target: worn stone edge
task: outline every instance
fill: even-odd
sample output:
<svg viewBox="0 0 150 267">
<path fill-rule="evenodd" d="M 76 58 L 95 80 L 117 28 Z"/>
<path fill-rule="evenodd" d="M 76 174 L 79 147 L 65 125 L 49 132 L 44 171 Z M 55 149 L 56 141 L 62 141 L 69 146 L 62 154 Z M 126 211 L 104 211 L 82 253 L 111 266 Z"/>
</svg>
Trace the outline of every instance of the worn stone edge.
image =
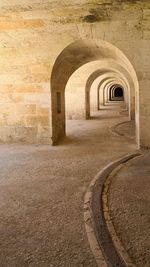
<svg viewBox="0 0 150 267">
<path fill-rule="evenodd" d="M 104 188 L 102 196 L 102 202 L 104 214 L 105 221 L 109 232 L 111 236 L 113 243 L 118 253 L 121 257 L 125 263 L 127 267 L 137 267 L 132 261 L 127 252 L 123 246 L 121 242 L 116 233 L 113 222 L 112 222 L 109 211 L 108 196 L 109 187 L 111 182 L 111 179 L 119 172 L 121 168 L 127 165 L 122 163 L 114 169 L 106 179 L 105 183 L 104 184 Z"/>
<path fill-rule="evenodd" d="M 93 223 L 92 222 L 94 218 L 93 218 L 91 206 L 92 201 L 92 197 L 94 193 L 94 187 L 96 183 L 102 176 L 106 176 L 106 178 L 103 185 L 103 190 L 105 182 L 107 182 L 107 178 L 110 177 L 111 173 L 119 171 L 119 167 L 120 165 L 120 169 L 124 163 L 136 157 L 137 156 L 141 156 L 141 152 L 135 152 L 131 154 L 129 154 L 117 160 L 112 162 L 102 169 L 94 178 L 90 184 L 84 198 L 84 218 L 85 228 L 90 246 L 92 252 L 96 261 L 98 267 L 108 267 L 107 263 L 105 259 L 101 249 L 98 243 L 95 232 Z M 106 220 L 107 216 L 105 213 L 104 214 L 105 222 L 107 226 L 111 236 L 112 240 L 117 251 L 125 263 L 128 267 L 136 267 L 136 266 L 132 264 L 128 265 L 128 260 L 131 262 L 129 258 L 124 257 L 125 253 L 121 253 L 125 251 L 122 245 L 117 236 L 114 228 L 111 222 L 111 220 L 109 225 L 107 225 L 107 221 Z M 104 207 L 103 213 L 104 212 L 108 211 L 107 212 L 108 215 L 109 212 L 108 207 Z M 109 172 L 107 176 L 105 175 Z M 102 199 L 102 194 L 101 197 Z"/>
</svg>

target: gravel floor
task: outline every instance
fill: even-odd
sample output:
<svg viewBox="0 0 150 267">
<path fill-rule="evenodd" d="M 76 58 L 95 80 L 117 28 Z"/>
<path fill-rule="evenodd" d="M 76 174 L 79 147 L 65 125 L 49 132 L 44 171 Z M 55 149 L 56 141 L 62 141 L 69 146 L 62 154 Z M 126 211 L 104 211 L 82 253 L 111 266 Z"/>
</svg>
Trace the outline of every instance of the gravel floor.
<svg viewBox="0 0 150 267">
<path fill-rule="evenodd" d="M 0 267 L 23 267 L 27 266 L 34 267 L 96 267 L 95 261 L 90 250 L 84 226 L 83 213 L 83 202 L 85 193 L 90 182 L 100 169 L 111 161 L 136 149 L 132 140 L 129 140 L 124 137 L 120 138 L 111 134 L 110 127 L 114 124 L 126 118 L 115 109 L 113 110 L 108 106 L 108 110 L 100 111 L 94 115 L 93 119 L 86 121 L 67 121 L 68 137 L 63 143 L 56 147 L 44 145 L 0 145 Z"/>
<path fill-rule="evenodd" d="M 109 207 L 112 220 L 116 230 L 117 234 L 121 240 L 126 250 L 129 254 L 133 262 L 138 267 L 150 267 L 150 163 L 150 153 L 143 152 L 144 154 L 136 159 L 132 160 L 123 167 L 112 180 L 109 192 Z"/>
</svg>

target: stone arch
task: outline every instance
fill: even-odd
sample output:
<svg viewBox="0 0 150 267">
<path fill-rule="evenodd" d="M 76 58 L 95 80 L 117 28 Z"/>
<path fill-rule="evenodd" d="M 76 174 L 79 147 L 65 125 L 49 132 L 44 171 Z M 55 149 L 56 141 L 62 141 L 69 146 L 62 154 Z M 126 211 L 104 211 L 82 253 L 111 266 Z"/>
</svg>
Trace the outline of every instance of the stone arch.
<svg viewBox="0 0 150 267">
<path fill-rule="evenodd" d="M 120 83 L 116 81 L 116 83 L 115 83 L 110 86 L 109 87 L 109 101 L 114 101 L 115 99 L 113 98 L 117 97 L 118 92 L 118 90 L 116 94 L 115 90 L 118 89 L 119 89 L 119 96 L 120 94 L 123 98 L 124 94 L 124 86 Z M 121 101 L 123 100 L 122 98 Z M 121 89 L 121 93 L 120 91 Z"/>
<path fill-rule="evenodd" d="M 98 102 L 96 106 L 96 98 L 98 101 L 98 96 L 99 92 L 100 91 L 96 92 L 96 86 L 97 88 L 98 84 L 95 85 L 95 81 L 96 83 L 99 75 L 99 78 L 107 73 L 108 73 L 108 77 L 112 74 L 107 72 L 111 71 L 113 76 L 119 77 L 120 75 L 120 79 L 125 80 L 128 85 L 129 83 L 128 88 L 133 88 L 133 84 L 129 75 L 124 68 L 123 69 L 120 65 L 113 61 L 106 60 L 102 60 L 100 61 L 96 61 L 90 62 L 84 65 L 79 68 L 72 74 L 67 83 L 65 90 L 66 115 L 66 118 L 71 119 L 88 119 L 89 117 L 88 115 L 87 117 L 89 105 L 95 109 L 97 109 L 98 104 Z M 89 90 L 90 102 L 90 104 L 88 100 L 89 100 L 87 96 L 86 97 L 87 90 Z M 133 102 L 131 103 L 132 109 L 135 113 L 135 111 L 134 107 L 135 105 Z M 95 86 L 95 90 L 92 90 L 94 85 Z M 74 103 L 78 103 L 77 105 Z M 90 114 L 90 109 L 89 112 Z"/>
<path fill-rule="evenodd" d="M 124 89 L 120 84 L 117 84 L 113 85 L 110 89 L 110 101 L 118 100 L 117 101 L 119 100 L 122 101 L 124 100 Z"/>
<path fill-rule="evenodd" d="M 100 96 L 99 99 L 99 109 L 101 109 L 100 105 L 101 106 L 102 104 L 102 106 L 106 104 L 109 98 L 108 95 L 109 95 L 109 91 L 110 87 L 114 85 L 116 82 L 116 77 L 115 77 L 111 74 L 108 78 L 107 75 L 103 75 L 102 79 L 100 81 L 98 86 L 99 96 Z M 129 107 L 129 111 L 130 111 L 130 105 L 131 105 L 129 97 L 129 85 L 127 81 L 125 79 L 124 82 L 120 80 L 117 82 L 122 83 L 122 87 L 123 85 L 125 89 L 126 88 L 127 93 L 125 95 L 126 101 L 126 105 L 128 105 Z M 129 120 L 130 118 L 130 112 L 129 113 Z M 128 98 L 127 96 L 128 94 Z"/>
<path fill-rule="evenodd" d="M 105 69 L 103 70 L 97 70 L 90 75 L 87 80 L 85 87 L 85 105 L 86 115 L 86 119 L 89 119 L 90 117 L 90 90 L 93 83 L 96 79 L 100 77 L 104 74 L 108 75 L 106 74 L 108 73 L 112 70 L 110 69 Z M 97 97 L 98 99 L 98 94 Z"/>
<path fill-rule="evenodd" d="M 107 88 L 107 102 L 114 101 L 124 101 L 124 96 L 123 98 L 124 92 L 125 91 L 127 91 L 124 83 L 118 79 L 118 81 L 116 80 L 110 84 Z M 116 88 L 120 88 L 122 93 L 122 99 L 121 97 L 119 98 L 118 96 L 118 99 L 115 95 L 115 92 Z"/>
<path fill-rule="evenodd" d="M 113 60 L 120 64 L 130 75 L 134 85 L 134 89 L 136 90 L 136 94 L 139 94 L 138 82 L 136 74 L 134 69 L 132 65 L 125 55 L 118 48 L 111 44 L 105 41 L 97 39 L 92 40 L 88 39 L 79 40 L 72 43 L 63 50 L 58 56 L 55 62 L 52 70 L 50 82 L 51 84 L 51 116 L 52 138 L 52 144 L 56 144 L 66 133 L 65 126 L 65 100 L 64 93 L 67 82 L 69 78 L 73 73 L 76 70 L 83 65 L 89 62 L 98 60 L 103 59 Z M 139 140 L 139 132 L 137 128 L 137 139 Z M 139 109 L 137 108 L 137 114 Z M 138 121 L 138 115 L 136 120 Z M 139 123 L 137 122 L 137 127 Z"/>
<path fill-rule="evenodd" d="M 121 81 L 123 78 L 124 80 L 124 78 L 119 71 L 111 69 L 107 69 L 102 71 L 101 70 L 97 70 L 90 75 L 86 83 L 85 89 L 86 91 L 85 99 L 86 98 L 85 104 L 86 112 L 86 119 L 89 119 L 90 117 L 90 90 L 93 83 L 94 82 L 97 80 L 102 79 L 100 78 L 104 76 L 107 77 L 106 79 L 113 77 L 113 76 L 117 78 Z M 97 91 L 97 95 L 98 103 L 99 101 L 99 88 Z M 99 103 L 98 104 L 97 102 L 97 107 L 99 107 Z"/>
</svg>

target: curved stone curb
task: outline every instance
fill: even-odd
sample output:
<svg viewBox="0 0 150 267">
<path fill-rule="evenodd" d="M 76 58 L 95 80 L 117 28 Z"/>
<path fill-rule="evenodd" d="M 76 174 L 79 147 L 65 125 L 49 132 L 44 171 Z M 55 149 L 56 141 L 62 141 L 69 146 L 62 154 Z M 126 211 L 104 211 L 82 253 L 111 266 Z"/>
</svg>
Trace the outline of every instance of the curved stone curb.
<svg viewBox="0 0 150 267">
<path fill-rule="evenodd" d="M 126 121 L 121 122 L 117 124 L 116 124 L 110 128 L 111 133 L 117 136 L 125 137 L 131 139 L 133 138 L 130 137 L 125 135 L 118 132 L 116 128 L 119 126 L 130 122 L 130 120 L 126 120 Z"/>
<path fill-rule="evenodd" d="M 104 188 L 102 196 L 103 206 L 104 215 L 105 221 L 107 225 L 108 230 L 110 234 L 114 245 L 119 254 L 123 260 L 125 262 L 126 266 L 131 267 L 136 267 L 136 265 L 132 263 L 132 261 L 129 256 L 127 252 L 124 248 L 121 242 L 116 233 L 112 220 L 111 220 L 109 212 L 108 197 L 109 185 L 110 187 L 111 180 L 120 170 L 121 168 L 125 166 L 125 165 L 126 164 L 122 163 L 112 171 L 110 175 L 106 178 L 106 180 L 104 184 Z"/>
<path fill-rule="evenodd" d="M 111 163 L 104 168 L 98 174 L 92 181 L 85 196 L 84 203 L 84 215 L 85 227 L 90 245 L 92 251 L 98 266 L 99 267 L 112 267 L 119 266 L 117 267 L 133 266 L 135 265 L 126 265 L 127 261 L 123 258 L 123 253 L 119 253 L 122 251 L 122 247 L 120 243 L 118 243 L 118 246 L 115 246 L 114 241 L 111 236 L 110 231 L 116 237 L 116 233 L 111 231 L 111 227 L 108 227 L 107 223 L 105 222 L 109 220 L 108 213 L 108 209 L 106 196 L 103 194 L 105 186 L 105 193 L 108 189 L 109 185 L 109 181 L 105 181 L 115 169 L 120 167 L 129 160 L 142 154 L 138 152 L 135 152 L 124 157 Z M 104 206 L 104 210 L 103 211 L 103 206 Z M 106 204 L 105 207 L 104 202 Z"/>
</svg>

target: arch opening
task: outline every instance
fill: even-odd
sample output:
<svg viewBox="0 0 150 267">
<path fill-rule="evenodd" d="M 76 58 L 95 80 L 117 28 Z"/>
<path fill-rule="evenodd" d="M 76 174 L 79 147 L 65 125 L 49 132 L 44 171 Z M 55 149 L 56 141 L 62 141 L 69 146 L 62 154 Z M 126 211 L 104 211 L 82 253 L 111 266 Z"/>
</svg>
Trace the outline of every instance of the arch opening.
<svg viewBox="0 0 150 267">
<path fill-rule="evenodd" d="M 114 93 L 114 97 L 122 97 L 123 99 L 123 89 L 121 87 L 117 87 L 116 89 L 115 87 Z"/>
<path fill-rule="evenodd" d="M 98 77 L 93 83 L 91 87 L 92 95 L 94 95 L 94 91 L 96 87 L 97 89 L 98 94 L 98 98 L 97 109 L 99 110 L 103 110 L 104 108 L 104 106 L 109 105 L 110 100 L 109 97 L 110 90 L 109 89 L 110 84 L 116 82 L 120 83 L 125 88 L 126 88 L 125 92 L 126 97 L 125 102 L 124 109 L 126 109 L 128 104 L 128 85 L 126 82 L 125 77 L 121 76 L 122 75 L 114 71 L 110 71 L 112 72 L 108 72 Z M 99 116 L 100 118 L 100 113 Z M 92 98 L 93 100 L 93 97 Z M 121 108 L 122 110 L 122 107 Z M 92 110 L 91 111 L 92 113 Z"/>
<path fill-rule="evenodd" d="M 97 39 L 93 40 L 86 39 L 77 41 L 71 44 L 64 49 L 56 59 L 52 70 L 51 77 L 51 106 L 52 104 L 51 113 L 51 117 L 52 139 L 52 143 L 53 145 L 58 143 L 60 139 L 66 135 L 65 109 L 65 91 L 66 85 L 69 79 L 74 72 L 79 68 L 89 62 L 101 60 L 108 60 L 110 63 L 110 67 L 112 61 L 117 63 L 127 72 L 132 84 L 132 90 L 134 89 L 136 91 L 137 99 L 138 99 L 139 90 L 137 77 L 132 65 L 126 57 L 118 48 L 107 42 L 102 40 Z M 136 126 L 137 130 L 136 132 L 137 140 L 139 140 L 139 132 L 138 109 L 138 102 L 136 102 L 137 107 L 136 110 Z"/>
<path fill-rule="evenodd" d="M 110 101 L 124 101 L 124 87 L 119 84 L 117 84 L 113 85 L 110 89 L 109 93 L 109 97 Z"/>
</svg>

